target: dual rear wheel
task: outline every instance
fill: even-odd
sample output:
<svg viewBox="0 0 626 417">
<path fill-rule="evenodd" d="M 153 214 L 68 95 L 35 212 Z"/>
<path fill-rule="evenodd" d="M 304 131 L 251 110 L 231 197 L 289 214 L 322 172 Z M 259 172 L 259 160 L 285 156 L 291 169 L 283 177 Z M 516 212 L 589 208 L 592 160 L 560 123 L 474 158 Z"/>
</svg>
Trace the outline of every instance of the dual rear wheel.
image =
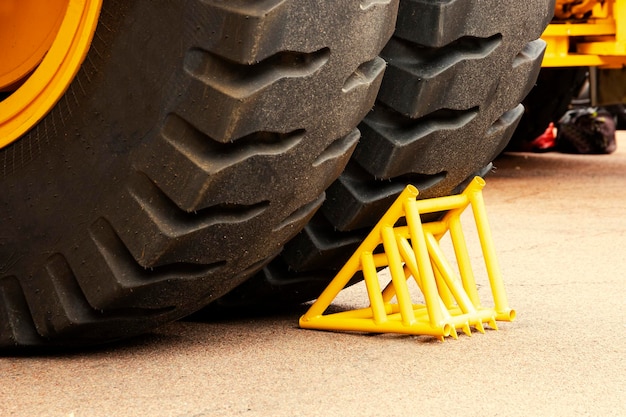
<svg viewBox="0 0 626 417">
<path fill-rule="evenodd" d="M 550 17 L 550 1 L 536 0 L 523 7 L 516 2 L 402 0 L 362 1 L 269 0 L 265 2 L 204 0 L 183 2 L 107 0 L 104 4 L 66 0 L 67 14 L 74 2 L 86 5 L 86 16 L 96 16 L 97 25 L 77 37 L 89 41 L 89 49 L 66 49 L 75 72 L 68 82 L 52 82 L 63 91 L 41 117 L 28 117 L 25 131 L 9 126 L 3 115 L 19 110 L 17 99 L 37 74 L 52 75 L 44 64 L 52 54 L 56 39 L 36 68 L 14 78 L 1 103 L 0 168 L 0 225 L 0 346 L 4 348 L 96 344 L 135 335 L 189 314 L 209 304 L 271 304 L 311 299 L 389 202 L 409 181 L 422 188 L 424 197 L 451 193 L 472 174 L 481 171 L 506 143 L 521 113 L 518 104 L 534 81 L 543 48 L 537 39 Z M 88 28 L 94 21 L 85 16 L 81 26 Z"/>
</svg>

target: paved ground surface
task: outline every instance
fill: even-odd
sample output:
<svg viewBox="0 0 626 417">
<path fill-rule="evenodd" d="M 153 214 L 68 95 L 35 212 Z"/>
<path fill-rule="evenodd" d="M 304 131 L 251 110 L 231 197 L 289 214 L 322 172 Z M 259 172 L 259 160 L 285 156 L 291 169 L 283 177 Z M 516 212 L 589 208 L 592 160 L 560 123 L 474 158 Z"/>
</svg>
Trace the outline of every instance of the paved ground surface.
<svg viewBox="0 0 626 417">
<path fill-rule="evenodd" d="M 500 330 L 440 342 L 428 337 L 339 334 L 297 329 L 297 319 L 304 309 L 258 319 L 244 318 L 208 319 L 203 322 L 179 322 L 164 327 L 147 336 L 103 349 L 45 357 L 0 359 L 0 416 L 402 416 L 426 415 L 491 416 L 609 416 L 626 415 L 626 135 L 622 133 L 618 153 L 608 156 L 589 156 L 517 154 L 503 156 L 496 162 L 497 170 L 488 180 L 484 195 L 509 300 L 519 315 L 514 323 L 500 323 Z M 358 285 L 341 294 L 337 308 L 360 305 L 365 289 Z"/>
</svg>

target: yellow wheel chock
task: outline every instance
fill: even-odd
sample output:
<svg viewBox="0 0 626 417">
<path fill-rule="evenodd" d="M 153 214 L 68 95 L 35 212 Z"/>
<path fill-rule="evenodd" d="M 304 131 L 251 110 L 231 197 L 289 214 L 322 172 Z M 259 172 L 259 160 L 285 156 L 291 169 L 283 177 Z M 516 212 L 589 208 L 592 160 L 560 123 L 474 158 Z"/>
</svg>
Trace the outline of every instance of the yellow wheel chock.
<svg viewBox="0 0 626 417">
<path fill-rule="evenodd" d="M 496 321 L 513 321 L 517 313 L 509 307 L 497 260 L 487 219 L 482 193 L 485 181 L 476 176 L 462 194 L 416 201 L 418 190 L 412 185 L 407 186 L 320 296 L 300 319 L 300 327 L 309 329 L 382 333 L 393 333 L 434 336 L 443 341 L 446 336 L 457 338 L 457 328 L 471 336 L 471 326 L 484 334 L 484 323 L 497 330 Z M 467 205 L 471 205 L 493 298 L 494 307 L 483 307 L 480 301 L 460 218 Z M 362 271 L 370 303 L 369 307 L 324 315 L 330 304 L 358 271 Z M 439 244 L 440 239 L 449 232 L 458 267 L 458 274 L 447 260 Z M 423 294 L 424 304 L 413 304 L 407 282 L 412 277 Z M 377 269 L 388 267 L 392 280 L 381 290 Z M 422 223 L 420 214 L 445 212 L 439 221 Z M 377 250 L 382 245 L 383 251 Z"/>
</svg>

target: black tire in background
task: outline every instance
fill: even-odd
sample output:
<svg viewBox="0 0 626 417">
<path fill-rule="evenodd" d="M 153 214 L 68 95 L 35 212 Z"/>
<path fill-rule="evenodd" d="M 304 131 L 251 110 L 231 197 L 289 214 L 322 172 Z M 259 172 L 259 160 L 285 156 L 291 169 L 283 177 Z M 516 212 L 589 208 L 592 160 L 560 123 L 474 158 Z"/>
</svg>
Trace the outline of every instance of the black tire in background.
<svg viewBox="0 0 626 417">
<path fill-rule="evenodd" d="M 522 102 L 525 108 L 525 112 L 507 147 L 511 151 L 526 151 L 530 142 L 543 133 L 548 127 L 551 122 L 556 123 L 567 111 L 572 101 L 577 95 L 587 79 L 588 67 L 569 67 L 565 68 L 542 68 L 540 72 L 535 86 Z"/>
<path fill-rule="evenodd" d="M 615 117 L 616 121 L 616 126 L 617 130 L 622 130 L 626 129 L 626 106 L 623 104 L 615 104 L 613 105 L 605 106 L 605 109 L 611 113 Z"/>
<path fill-rule="evenodd" d="M 391 36 L 397 12 L 397 1 L 307 0 L 240 1 L 196 0 L 183 2 L 106 0 L 89 55 L 66 94 L 47 117 L 16 143 L 0 150 L 0 225 L 0 348 L 95 344 L 135 335 L 190 313 L 219 297 L 261 269 L 303 227 L 324 199 L 324 190 L 341 173 L 360 136 L 355 128 L 372 106 L 386 65 L 377 55 Z"/>
<path fill-rule="evenodd" d="M 523 113 L 520 103 L 533 86 L 539 71 L 545 45 L 539 38 L 553 14 L 554 0 L 535 0 L 524 2 L 516 0 L 400 0 L 397 29 L 381 55 L 389 63 L 374 109 L 360 125 L 362 137 L 346 169 L 327 192 L 327 201 L 301 233 L 288 243 L 280 256 L 253 278 L 215 303 L 217 309 L 244 306 L 275 306 L 309 300 L 317 297 L 399 193 L 410 183 L 419 187 L 421 199 L 457 193 L 467 180 L 490 169 L 490 162 L 504 149 Z"/>
</svg>

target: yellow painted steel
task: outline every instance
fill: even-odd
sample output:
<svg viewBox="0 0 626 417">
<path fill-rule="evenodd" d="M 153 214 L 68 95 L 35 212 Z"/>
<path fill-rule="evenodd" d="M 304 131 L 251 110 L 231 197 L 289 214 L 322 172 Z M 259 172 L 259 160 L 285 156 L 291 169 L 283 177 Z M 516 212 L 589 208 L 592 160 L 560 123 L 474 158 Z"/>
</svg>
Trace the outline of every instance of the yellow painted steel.
<svg viewBox="0 0 626 417">
<path fill-rule="evenodd" d="M 39 64 L 52 44 L 66 11 L 69 0 L 1 0 L 0 5 L 0 49 L 2 56 L 0 60 L 0 91 L 7 90 L 11 91 L 11 87 L 16 84 L 33 71 L 35 67 Z"/>
<path fill-rule="evenodd" d="M 471 326 L 484 334 L 484 323 L 497 331 L 496 321 L 513 321 L 517 313 L 509 307 L 486 215 L 482 193 L 485 182 L 477 176 L 460 195 L 416 201 L 417 188 L 409 185 L 400 195 L 320 296 L 300 319 L 301 328 L 325 330 L 430 335 L 442 340 L 447 336 L 457 337 L 457 328 L 471 336 Z M 494 305 L 487 308 L 481 304 L 459 216 L 471 205 L 485 263 Z M 338 294 L 358 271 L 362 271 L 370 305 L 364 308 L 328 314 L 324 314 Z M 458 267 L 458 273 L 446 258 L 439 242 L 448 232 L 450 235 Z M 424 304 L 413 303 L 407 283 L 413 277 L 424 298 Z M 382 291 L 376 269 L 388 266 L 391 279 Z M 438 221 L 422 223 L 420 215 L 446 211 L 445 215 Z M 372 253 L 382 244 L 385 253 Z M 397 303 L 392 303 L 395 296 Z"/>
<path fill-rule="evenodd" d="M 602 8 L 602 0 L 556 0 L 555 9 L 555 17 L 558 19 L 569 19 L 573 18 L 578 19 L 582 19 L 586 14 L 593 12 L 597 8 Z"/>
<path fill-rule="evenodd" d="M 43 49 L 45 54 L 42 60 L 35 62 L 36 68 L 10 96 L 0 102 L 0 148 L 13 142 L 29 130 L 50 111 L 65 92 L 78 71 L 89 49 L 97 24 L 103 0 L 64 0 L 65 6 L 61 20 L 57 30 L 48 28 L 48 41 L 40 41 L 37 50 Z M 11 16 L 21 15 L 19 11 L 23 0 L 10 1 L 2 0 L 0 8 L 0 25 L 11 22 Z M 0 77 L 15 81 L 20 79 L 8 68 L 16 66 L 7 64 L 6 69 L 0 73 Z M 33 27 L 39 24 L 36 20 L 26 20 Z M 54 4 L 58 6 L 64 4 L 55 0 Z M 1 41 L 11 43 L 8 37 Z M 54 37 L 48 46 L 49 36 Z M 38 6 L 45 2 L 36 1 Z M 21 75 L 28 74 L 32 69 Z M 2 32 L 2 36 L 9 36 Z M 16 57 L 15 62 L 20 61 Z"/>
<path fill-rule="evenodd" d="M 548 43 L 542 64 L 545 67 L 592 66 L 607 68 L 620 68 L 626 65 L 626 0 L 607 0 L 603 2 L 596 0 L 584 0 L 575 2 L 571 0 L 556 0 L 556 19 L 545 30 L 541 38 Z M 583 21 L 567 20 L 584 16 L 591 15 Z"/>
</svg>

